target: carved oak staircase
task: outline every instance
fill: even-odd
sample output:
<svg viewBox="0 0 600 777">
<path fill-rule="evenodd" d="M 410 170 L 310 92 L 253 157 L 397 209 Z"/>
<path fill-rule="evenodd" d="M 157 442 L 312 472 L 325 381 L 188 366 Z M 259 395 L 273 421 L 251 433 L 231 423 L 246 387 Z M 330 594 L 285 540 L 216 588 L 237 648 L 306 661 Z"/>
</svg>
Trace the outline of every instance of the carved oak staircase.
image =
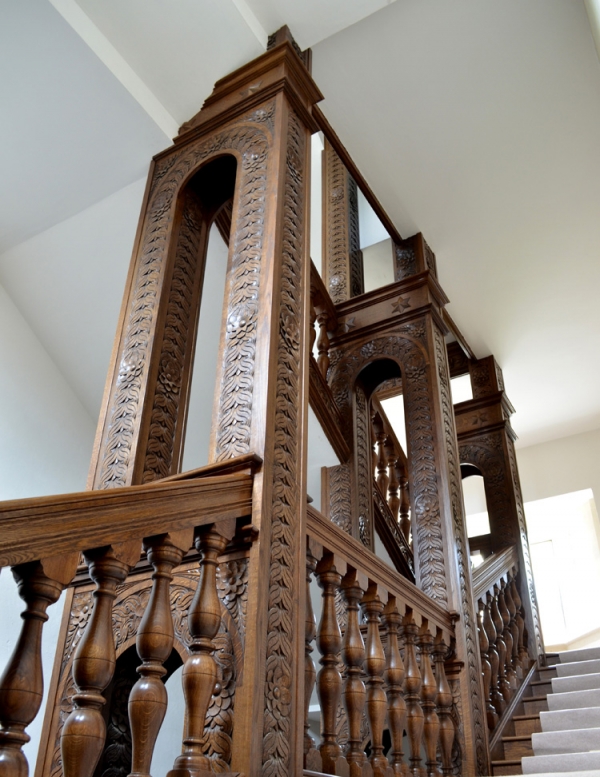
<svg viewBox="0 0 600 777">
<path fill-rule="evenodd" d="M 106 746 L 105 719 L 117 663 L 134 644 L 140 662 L 128 702 L 132 757 L 122 768 L 133 777 L 150 777 L 152 754 L 168 703 L 163 679 L 175 651 L 183 664 L 185 723 L 170 777 L 205 777 L 214 773 L 252 777 L 295 777 L 303 768 L 341 777 L 427 777 L 486 774 L 489 769 L 488 727 L 514 762 L 541 707 L 547 678 L 529 670 L 542 649 L 510 418 L 500 369 L 492 356 L 477 361 L 447 313 L 433 253 L 421 234 L 401 238 L 315 103 L 323 98 L 306 67 L 310 62 L 284 28 L 273 37 L 268 52 L 218 82 L 202 109 L 152 163 L 93 454 L 88 492 L 0 504 L 0 567 L 11 566 L 26 605 L 21 636 L 0 682 L 0 777 L 28 777 L 28 764 L 21 749 L 42 702 L 41 633 L 47 610 L 65 588 L 88 603 L 79 611 L 72 605 L 63 627 L 37 776 L 92 777 Z M 180 474 L 208 239 L 214 223 L 230 245 L 208 467 Z M 460 464 L 468 462 L 482 470 L 490 500 L 490 557 L 472 577 L 460 482 Z M 394 282 L 365 293 L 358 239 L 357 185 L 388 231 Z M 325 133 L 323 277 L 308 259 L 310 135 Z M 340 462 L 323 473 L 322 512 L 306 504 L 307 419 L 309 402 Z M 408 450 L 403 452 L 376 394 L 382 385 L 404 396 Z M 475 400 L 453 408 L 449 378 L 470 373 Z M 320 720 L 316 738 L 311 737 L 309 714 L 315 686 Z M 130 614 L 126 635 L 115 633 L 116 608 Z M 130 588 L 139 596 L 136 613 L 127 609 Z M 374 554 L 379 536 L 392 564 Z M 310 580 L 316 580 L 322 593 L 313 597 Z M 311 656 L 317 647 L 319 673 Z"/>
</svg>

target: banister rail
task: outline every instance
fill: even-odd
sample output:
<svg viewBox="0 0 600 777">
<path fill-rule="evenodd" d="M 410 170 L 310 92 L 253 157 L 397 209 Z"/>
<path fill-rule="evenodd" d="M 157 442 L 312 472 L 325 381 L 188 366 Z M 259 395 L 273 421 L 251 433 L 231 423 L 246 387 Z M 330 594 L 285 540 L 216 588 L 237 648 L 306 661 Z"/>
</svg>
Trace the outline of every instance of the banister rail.
<svg viewBox="0 0 600 777">
<path fill-rule="evenodd" d="M 482 597 L 499 579 L 513 568 L 518 565 L 518 554 L 515 546 L 509 546 L 503 550 L 490 556 L 479 566 L 472 572 L 473 591 L 473 595 L 476 601 Z"/>
<path fill-rule="evenodd" d="M 457 613 L 450 612 L 442 607 L 420 590 L 412 583 L 397 573 L 383 561 L 368 549 L 358 540 L 348 535 L 312 506 L 307 505 L 307 532 L 310 537 L 342 558 L 350 565 L 381 585 L 389 592 L 424 617 L 433 625 L 442 629 L 445 637 L 449 639 L 454 634 L 454 624 L 458 617 Z"/>
<path fill-rule="evenodd" d="M 79 551 L 167 531 L 175 531 L 207 524 L 222 519 L 242 517 L 251 514 L 252 476 L 244 472 L 200 479 L 131 487 L 11 501 L 0 503 L 0 566 L 13 566 L 47 557 L 50 549 L 53 556 Z"/>
</svg>

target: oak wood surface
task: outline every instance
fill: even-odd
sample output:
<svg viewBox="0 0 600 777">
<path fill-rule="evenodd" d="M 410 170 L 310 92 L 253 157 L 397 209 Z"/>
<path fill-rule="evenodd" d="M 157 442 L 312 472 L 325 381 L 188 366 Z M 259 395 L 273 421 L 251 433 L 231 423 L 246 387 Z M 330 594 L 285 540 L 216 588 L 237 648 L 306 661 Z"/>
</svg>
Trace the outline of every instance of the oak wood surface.
<svg viewBox="0 0 600 777">
<path fill-rule="evenodd" d="M 160 483 L 102 491 L 85 492 L 4 502 L 0 504 L 0 531 L 3 546 L 0 550 L 0 566 L 9 566 L 39 559 L 48 555 L 48 549 L 52 548 L 53 555 L 85 550 L 132 539 L 139 539 L 167 531 L 176 531 L 225 519 L 250 515 L 253 477 L 242 473 L 174 483 Z"/>
<path fill-rule="evenodd" d="M 483 596 L 500 578 L 514 567 L 518 562 L 518 555 L 515 547 L 511 546 L 500 552 L 492 555 L 473 571 L 473 591 L 474 599 L 477 600 Z"/>
<path fill-rule="evenodd" d="M 410 582 L 401 576 L 373 553 L 366 549 L 361 542 L 351 537 L 336 526 L 318 511 L 310 505 L 307 508 L 307 529 L 309 536 L 331 551 L 342 558 L 349 564 L 383 586 L 387 591 L 401 602 L 412 608 L 418 616 L 427 618 L 430 623 L 442 629 L 448 638 L 453 634 L 453 623 L 459 616 L 444 609 Z"/>
</svg>

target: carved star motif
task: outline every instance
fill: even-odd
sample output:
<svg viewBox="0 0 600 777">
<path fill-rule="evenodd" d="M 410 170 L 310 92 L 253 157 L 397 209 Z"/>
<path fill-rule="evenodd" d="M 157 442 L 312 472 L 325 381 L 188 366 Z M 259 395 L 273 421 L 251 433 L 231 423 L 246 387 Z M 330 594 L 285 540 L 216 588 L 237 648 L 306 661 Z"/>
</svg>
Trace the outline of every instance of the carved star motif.
<svg viewBox="0 0 600 777">
<path fill-rule="evenodd" d="M 480 412 L 475 418 L 474 421 L 474 425 L 481 425 L 485 423 L 489 420 L 488 414 L 484 412 Z"/>
<path fill-rule="evenodd" d="M 347 319 L 344 324 L 344 328 L 346 333 L 352 330 L 356 326 L 355 321 L 355 317 L 350 317 L 352 318 Z"/>
<path fill-rule="evenodd" d="M 411 303 L 409 299 L 405 297 L 400 297 L 392 304 L 392 308 L 396 313 L 400 313 L 411 307 Z"/>
</svg>

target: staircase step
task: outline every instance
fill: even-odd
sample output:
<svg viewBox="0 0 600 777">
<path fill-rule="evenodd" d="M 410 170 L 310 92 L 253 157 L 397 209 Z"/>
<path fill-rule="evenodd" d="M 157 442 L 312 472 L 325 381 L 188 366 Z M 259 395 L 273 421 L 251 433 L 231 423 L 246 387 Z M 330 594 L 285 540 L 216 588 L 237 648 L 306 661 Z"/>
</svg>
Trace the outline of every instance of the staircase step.
<svg viewBox="0 0 600 777">
<path fill-rule="evenodd" d="M 600 728 L 588 728 L 579 730 L 554 731 L 538 733 L 532 735 L 533 750 L 536 756 L 571 753 L 583 753 L 595 750 L 600 751 Z"/>
<path fill-rule="evenodd" d="M 514 716 L 513 721 L 515 729 L 515 735 L 529 735 L 535 732 L 542 732 L 540 717 L 541 714 L 549 714 L 546 712 L 538 714 Z"/>
<path fill-rule="evenodd" d="M 494 777 L 501 775 L 519 775 L 523 774 L 521 764 L 521 759 L 513 759 L 515 760 L 492 761 L 491 765 L 492 767 L 492 773 Z"/>
<path fill-rule="evenodd" d="M 556 677 L 551 680 L 553 693 L 561 693 L 575 691 L 580 691 L 594 689 L 600 689 L 600 673 L 595 673 L 591 674 L 587 674 L 563 677 Z"/>
<path fill-rule="evenodd" d="M 548 711 L 548 702 L 546 696 L 532 696 L 530 697 L 524 697 L 523 700 L 524 713 L 527 715 L 532 715 L 542 711 Z"/>
<path fill-rule="evenodd" d="M 530 683 L 532 695 L 536 696 L 548 694 L 553 692 L 552 683 L 552 678 L 545 679 L 535 680 Z"/>
<path fill-rule="evenodd" d="M 546 653 L 545 656 L 547 666 L 554 666 L 561 662 L 560 655 L 559 653 Z M 578 658 L 573 660 L 579 660 Z"/>
<path fill-rule="evenodd" d="M 600 770 L 600 751 L 595 752 L 577 753 L 572 753 L 538 756 L 526 757 L 522 759 L 522 764 L 523 774 L 541 774 L 555 772 L 565 773 L 584 772 L 592 770 Z"/>
<path fill-rule="evenodd" d="M 540 713 L 540 717 L 541 729 L 536 729 L 536 733 L 542 731 L 547 732 L 594 728 L 600 727 L 600 706 L 595 707 L 587 707 L 571 709 L 555 710 Z"/>
<path fill-rule="evenodd" d="M 590 770 L 582 771 L 577 770 L 569 771 L 568 774 L 572 777 L 600 777 L 600 769 L 594 769 Z M 542 773 L 536 773 L 536 777 L 564 777 L 565 772 L 544 772 Z"/>
<path fill-rule="evenodd" d="M 567 663 L 562 663 L 557 666 L 557 676 L 562 677 L 589 674 L 595 674 L 600 673 L 600 659 L 592 659 L 594 660 L 574 661 Z"/>
<path fill-rule="evenodd" d="M 539 679 L 548 681 L 552 678 L 557 676 L 557 666 L 552 666 L 548 667 L 541 667 L 538 671 Z"/>
<path fill-rule="evenodd" d="M 547 697 L 549 710 L 553 711 L 594 707 L 600 706 L 600 689 L 593 689 L 589 690 L 565 692 L 556 694 L 551 694 Z"/>
<path fill-rule="evenodd" d="M 600 646 L 596 647 L 578 649 L 567 651 L 563 651 L 558 654 L 560 658 L 560 663 L 567 662 L 565 663 L 571 662 L 600 659 Z"/>
<path fill-rule="evenodd" d="M 534 752 L 532 746 L 532 735 L 520 735 L 516 736 L 501 737 L 504 750 L 505 759 L 510 760 L 521 758 L 524 756 L 533 755 Z"/>
</svg>

